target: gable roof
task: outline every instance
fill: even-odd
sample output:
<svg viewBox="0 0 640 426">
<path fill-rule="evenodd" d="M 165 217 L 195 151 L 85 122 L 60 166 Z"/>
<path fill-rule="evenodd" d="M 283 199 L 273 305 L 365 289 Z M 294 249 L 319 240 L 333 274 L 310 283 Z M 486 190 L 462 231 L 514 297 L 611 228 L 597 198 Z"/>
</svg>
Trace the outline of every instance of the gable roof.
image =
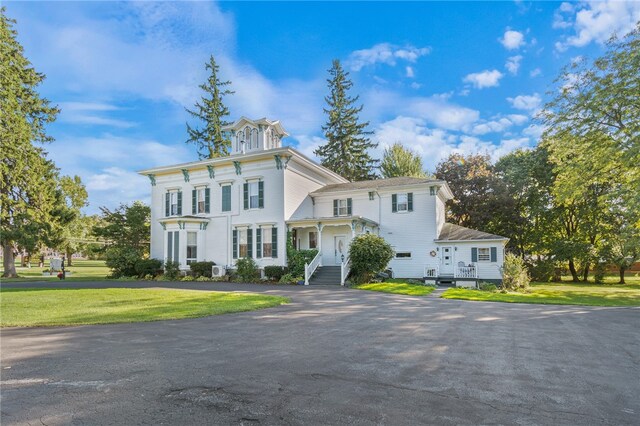
<svg viewBox="0 0 640 426">
<path fill-rule="evenodd" d="M 480 231 L 472 229 L 449 223 L 445 223 L 443 226 L 437 241 L 454 241 L 477 240 L 508 240 L 508 238 L 501 236 Z"/>
<path fill-rule="evenodd" d="M 361 181 L 357 181 L 339 184 L 333 184 L 322 187 L 311 193 L 311 195 L 317 195 L 325 193 L 360 190 L 373 190 L 404 186 L 424 184 L 430 184 L 446 186 L 447 190 L 449 189 L 445 181 L 427 178 L 405 177 L 396 177 L 392 178 L 380 179 Z"/>
</svg>

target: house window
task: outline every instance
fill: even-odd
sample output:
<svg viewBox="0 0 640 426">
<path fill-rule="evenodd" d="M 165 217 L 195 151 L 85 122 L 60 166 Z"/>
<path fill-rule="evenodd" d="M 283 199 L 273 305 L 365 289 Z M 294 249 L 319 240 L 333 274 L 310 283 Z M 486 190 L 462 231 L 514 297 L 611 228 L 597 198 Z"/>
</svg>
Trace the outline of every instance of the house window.
<svg viewBox="0 0 640 426">
<path fill-rule="evenodd" d="M 222 212 L 227 212 L 231 211 L 231 185 L 223 185 L 222 188 L 222 203 L 221 201 Z"/>
<path fill-rule="evenodd" d="M 395 258 L 411 258 L 411 252 L 396 252 Z"/>
<path fill-rule="evenodd" d="M 204 213 L 205 211 L 205 188 L 202 188 L 197 190 L 197 213 Z"/>
<path fill-rule="evenodd" d="M 259 202 L 258 193 L 258 183 L 259 182 L 255 181 L 253 182 L 249 182 L 249 207 L 253 209 L 253 208 L 257 208 L 259 207 L 258 200 Z"/>
<path fill-rule="evenodd" d="M 187 248 L 186 261 L 187 265 L 190 265 L 192 263 L 197 262 L 197 232 L 187 232 L 187 245 L 186 250 Z"/>
<path fill-rule="evenodd" d="M 245 210 L 249 209 L 264 208 L 264 182 L 261 180 L 252 180 L 244 183 L 243 188 L 243 192 L 244 208 Z"/>
<path fill-rule="evenodd" d="M 409 212 L 413 211 L 413 193 L 400 193 L 396 194 L 392 194 L 392 213 L 403 212 Z"/>
<path fill-rule="evenodd" d="M 179 262 L 179 231 L 168 231 L 167 234 L 167 250 L 165 260 L 170 261 Z"/>
<path fill-rule="evenodd" d="M 333 204 L 334 216 L 347 216 L 352 214 L 352 201 L 351 197 L 346 199 L 337 199 L 333 200 Z"/>
<path fill-rule="evenodd" d="M 404 194 L 398 194 L 397 201 L 397 211 L 400 212 L 404 212 L 408 211 L 408 197 L 406 193 L 402 193 Z"/>
<path fill-rule="evenodd" d="M 309 233 L 309 249 L 316 249 L 317 247 L 317 232 L 313 231 L 312 231 L 310 232 Z"/>
<path fill-rule="evenodd" d="M 478 248 L 478 261 L 481 262 L 490 262 L 491 258 L 490 252 L 490 248 Z"/>
<path fill-rule="evenodd" d="M 239 229 L 238 232 L 238 247 L 239 257 L 243 258 L 247 257 L 248 251 L 247 229 Z"/>
<path fill-rule="evenodd" d="M 262 228 L 262 256 L 267 258 L 271 258 L 273 253 L 272 252 L 272 228 Z"/>
<path fill-rule="evenodd" d="M 209 206 L 210 188 L 197 188 L 192 191 L 192 213 L 194 214 L 209 213 Z"/>
<path fill-rule="evenodd" d="M 436 196 L 436 188 L 435 186 L 431 186 L 430 189 L 430 195 L 434 196 L 435 194 Z"/>
<path fill-rule="evenodd" d="M 368 194 L 369 196 L 369 200 L 374 200 L 374 194 L 376 194 L 372 191 L 371 190 Z"/>
<path fill-rule="evenodd" d="M 165 214 L 168 218 L 168 216 L 178 216 L 182 214 L 182 192 L 178 191 L 172 191 L 165 194 Z"/>
</svg>

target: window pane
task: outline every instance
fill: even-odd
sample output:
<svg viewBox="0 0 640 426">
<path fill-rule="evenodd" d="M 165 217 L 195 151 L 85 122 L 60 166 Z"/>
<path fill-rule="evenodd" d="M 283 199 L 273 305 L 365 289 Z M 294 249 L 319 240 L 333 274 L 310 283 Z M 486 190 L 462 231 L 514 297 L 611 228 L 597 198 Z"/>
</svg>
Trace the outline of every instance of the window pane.
<svg viewBox="0 0 640 426">
<path fill-rule="evenodd" d="M 238 230 L 239 253 L 239 257 L 246 257 L 247 255 L 248 250 L 247 241 L 247 231 L 246 229 L 244 230 Z"/>
<path fill-rule="evenodd" d="M 490 249 L 488 248 L 479 248 L 478 251 L 478 261 L 490 261 Z"/>
<path fill-rule="evenodd" d="M 265 257 L 272 257 L 272 228 L 263 228 L 262 231 L 262 256 Z"/>
<path fill-rule="evenodd" d="M 400 211 L 407 211 L 408 209 L 408 195 L 405 193 L 401 194 L 397 194 L 397 210 Z"/>
<path fill-rule="evenodd" d="M 309 232 L 309 248 L 311 249 L 315 249 L 317 246 L 317 233 L 313 231 L 311 232 Z"/>
</svg>

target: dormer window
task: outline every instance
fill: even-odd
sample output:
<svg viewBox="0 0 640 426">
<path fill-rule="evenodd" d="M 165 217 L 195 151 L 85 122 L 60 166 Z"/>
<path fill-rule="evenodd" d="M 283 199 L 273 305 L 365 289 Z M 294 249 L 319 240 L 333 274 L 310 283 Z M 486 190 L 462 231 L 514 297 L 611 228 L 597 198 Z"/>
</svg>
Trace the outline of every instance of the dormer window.
<svg viewBox="0 0 640 426">
<path fill-rule="evenodd" d="M 264 118 L 256 120 L 251 120 L 243 117 L 234 123 L 223 127 L 223 131 L 233 133 L 232 142 L 233 147 L 231 155 L 242 154 L 259 150 L 266 150 L 280 147 L 282 137 L 288 136 L 288 134 L 281 125 L 279 121 L 274 121 Z"/>
</svg>

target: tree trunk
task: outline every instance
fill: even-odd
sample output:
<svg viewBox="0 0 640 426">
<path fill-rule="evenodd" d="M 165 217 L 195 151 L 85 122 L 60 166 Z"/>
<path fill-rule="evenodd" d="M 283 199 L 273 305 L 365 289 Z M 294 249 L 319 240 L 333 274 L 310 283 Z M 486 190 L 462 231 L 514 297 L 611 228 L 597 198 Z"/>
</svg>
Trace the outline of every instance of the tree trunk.
<svg viewBox="0 0 640 426">
<path fill-rule="evenodd" d="M 3 262 L 4 272 L 2 276 L 4 278 L 16 278 L 17 276 L 15 265 L 15 259 L 12 245 L 6 242 L 3 246 Z"/>
<path fill-rule="evenodd" d="M 570 260 L 569 261 L 569 267 L 573 280 L 573 282 L 579 282 L 579 278 L 575 265 L 573 258 Z"/>
<path fill-rule="evenodd" d="M 67 247 L 66 253 L 67 261 L 67 265 L 65 266 L 72 266 L 72 251 L 68 248 Z"/>
<path fill-rule="evenodd" d="M 620 266 L 619 269 L 619 284 L 625 284 L 625 272 L 626 268 L 622 266 Z"/>
<path fill-rule="evenodd" d="M 583 282 L 587 282 L 588 281 L 588 277 L 590 270 L 590 265 L 591 264 L 587 263 L 584 269 L 583 278 Z"/>
</svg>

